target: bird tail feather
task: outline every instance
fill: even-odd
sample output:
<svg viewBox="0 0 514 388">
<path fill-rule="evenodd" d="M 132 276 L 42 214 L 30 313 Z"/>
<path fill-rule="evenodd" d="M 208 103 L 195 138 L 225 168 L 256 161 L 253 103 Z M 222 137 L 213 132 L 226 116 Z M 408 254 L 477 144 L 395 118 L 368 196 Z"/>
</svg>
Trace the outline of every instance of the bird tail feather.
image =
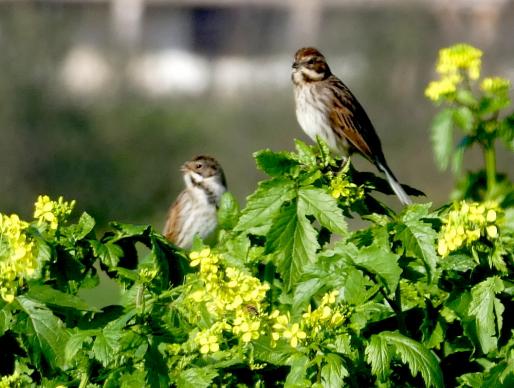
<svg viewBox="0 0 514 388">
<path fill-rule="evenodd" d="M 399 199 L 403 205 L 408 205 L 412 203 L 412 201 L 402 187 L 394 175 L 389 168 L 385 165 L 379 163 L 378 166 L 380 170 L 384 173 L 389 184 L 391 188 Z"/>
</svg>

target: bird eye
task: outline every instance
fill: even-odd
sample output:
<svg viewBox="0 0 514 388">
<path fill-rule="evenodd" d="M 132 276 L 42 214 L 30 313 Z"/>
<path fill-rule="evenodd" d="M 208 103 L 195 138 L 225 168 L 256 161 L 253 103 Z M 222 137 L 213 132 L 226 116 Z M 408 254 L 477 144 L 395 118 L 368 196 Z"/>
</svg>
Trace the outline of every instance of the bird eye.
<svg viewBox="0 0 514 388">
<path fill-rule="evenodd" d="M 204 165 L 200 162 L 197 162 L 195 166 L 197 169 L 201 169 L 203 166 Z"/>
<path fill-rule="evenodd" d="M 315 63 L 316 62 L 314 58 L 310 59 L 307 63 L 307 64 L 311 65 Z"/>
</svg>

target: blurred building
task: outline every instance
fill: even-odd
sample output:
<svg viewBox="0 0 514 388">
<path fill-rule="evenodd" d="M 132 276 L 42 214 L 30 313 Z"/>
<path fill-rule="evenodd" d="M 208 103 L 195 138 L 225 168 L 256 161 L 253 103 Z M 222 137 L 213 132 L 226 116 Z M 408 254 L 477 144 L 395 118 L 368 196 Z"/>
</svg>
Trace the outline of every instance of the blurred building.
<svg viewBox="0 0 514 388">
<path fill-rule="evenodd" d="M 199 95 L 209 91 L 222 96 L 234 96 L 241 90 L 264 87 L 283 88 L 288 87 L 288 68 L 291 54 L 298 46 L 313 45 L 327 46 L 323 33 L 327 17 L 333 13 L 393 9 L 416 8 L 432 15 L 447 36 L 458 36 L 461 31 L 471 32 L 470 40 L 481 47 L 487 47 L 503 33 L 499 19 L 505 10 L 514 4 L 507 0 L 232 0 L 26 0 L 41 8 L 56 9 L 75 15 L 78 26 L 73 45 L 63 59 L 60 76 L 68 90 L 79 95 L 91 95 L 104 92 L 121 72 L 134 87 L 151 96 L 176 95 Z M 360 59 L 345 52 L 345 74 L 359 68 Z M 126 56 L 122 64 L 109 57 L 109 49 L 113 45 L 122 49 Z M 343 63 L 342 58 L 332 58 L 332 63 Z M 5 5 L 23 2 L 3 0 Z"/>
</svg>

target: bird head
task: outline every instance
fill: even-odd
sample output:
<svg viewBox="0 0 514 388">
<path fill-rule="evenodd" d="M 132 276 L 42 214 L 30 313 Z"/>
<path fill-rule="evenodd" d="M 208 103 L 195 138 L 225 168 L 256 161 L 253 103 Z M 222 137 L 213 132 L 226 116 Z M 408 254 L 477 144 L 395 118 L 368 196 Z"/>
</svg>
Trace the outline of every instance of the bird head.
<svg viewBox="0 0 514 388">
<path fill-rule="evenodd" d="M 292 79 L 295 84 L 300 84 L 319 81 L 326 79 L 331 75 L 331 71 L 327 63 L 325 58 L 321 52 L 315 48 L 311 47 L 305 47 L 307 48 L 302 48 L 297 51 L 294 57 L 294 61 L 292 65 Z"/>
</svg>

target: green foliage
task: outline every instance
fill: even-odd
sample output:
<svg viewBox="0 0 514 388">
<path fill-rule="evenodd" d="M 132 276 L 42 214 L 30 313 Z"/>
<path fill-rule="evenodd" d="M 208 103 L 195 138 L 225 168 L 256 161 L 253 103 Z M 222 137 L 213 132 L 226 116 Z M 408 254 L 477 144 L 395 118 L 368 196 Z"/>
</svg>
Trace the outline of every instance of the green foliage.
<svg viewBox="0 0 514 388">
<path fill-rule="evenodd" d="M 435 210 L 428 204 L 413 204 L 396 213 L 381 203 L 375 193 L 392 194 L 382 178 L 356 171 L 350 162 L 332 156 L 324 142 L 309 146 L 297 140 L 295 152 L 263 150 L 255 154 L 258 167 L 268 175 L 241 209 L 230 192 L 223 196 L 218 213 L 219 227 L 217 238 L 210 247 L 198 240 L 190 253 L 177 248 L 148 226 L 113 223 L 101 233 L 88 213 L 73 219 L 73 203 L 41 196 L 37 201 L 34 221 L 24 222 L 15 215 L 0 216 L 0 340 L 4 354 L 0 372 L 0 386 L 156 387 L 261 386 L 313 387 L 511 386 L 514 379 L 514 282 L 514 217 L 512 184 L 505 179 L 497 182 L 496 196 L 486 201 L 473 195 Z M 448 144 L 454 124 L 466 132 L 475 130 L 476 111 L 458 106 L 445 111 L 438 119 L 437 139 L 445 137 L 447 142 L 438 146 L 437 156 L 441 164 L 448 163 L 452 148 Z M 119 304 L 98 309 L 90 306 L 77 295 L 81 289 L 98 287 L 100 269 L 123 287 Z M 488 112 L 507 105 L 494 93 L 479 104 Z M 457 85 L 450 95 L 458 102 L 472 103 L 475 98 Z M 361 217 L 367 224 L 358 230 L 349 230 L 348 217 Z M 504 126 L 494 136 L 509 136 Z M 466 71 L 475 76 L 476 62 Z"/>
<path fill-rule="evenodd" d="M 475 145 L 480 147 L 484 156 L 485 164 L 483 171 L 487 178 L 486 190 L 478 195 L 480 188 L 476 186 L 472 190 L 475 197 L 491 199 L 500 197 L 512 190 L 512 185 L 500 191 L 497 187 L 496 157 L 495 144 L 498 139 L 511 151 L 514 140 L 514 128 L 513 113 L 505 114 L 502 110 L 510 107 L 511 102 L 509 96 L 510 81 L 500 77 L 487 77 L 480 79 L 482 51 L 465 44 L 459 44 L 440 50 L 436 68 L 441 79 L 429 83 L 425 91 L 426 96 L 438 104 L 443 104 L 447 107 L 435 116 L 432 126 L 432 140 L 435 158 L 439 168 L 443 170 L 447 168 L 452 160 L 453 171 L 460 173 L 465 151 Z M 460 132 L 460 139 L 454 147 L 454 133 Z M 459 199 L 467 197 L 455 195 Z"/>
</svg>

